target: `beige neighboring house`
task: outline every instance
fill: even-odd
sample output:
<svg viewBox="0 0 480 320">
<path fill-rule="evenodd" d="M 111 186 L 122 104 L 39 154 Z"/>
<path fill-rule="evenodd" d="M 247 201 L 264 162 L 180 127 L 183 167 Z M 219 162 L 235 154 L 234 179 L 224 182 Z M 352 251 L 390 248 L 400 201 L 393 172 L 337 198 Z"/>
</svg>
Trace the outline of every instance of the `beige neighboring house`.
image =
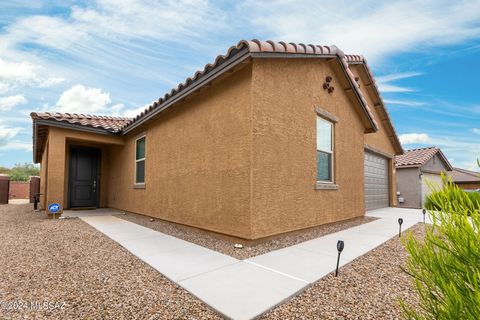
<svg viewBox="0 0 480 320">
<path fill-rule="evenodd" d="M 361 216 L 368 210 L 396 205 L 394 157 L 403 151 L 367 63 L 362 56 L 347 56 L 337 47 L 254 40 L 240 42 L 155 102 L 134 119 L 78 114 L 32 113 L 34 161 L 41 164 L 41 206 L 45 208 L 52 203 L 58 203 L 64 208 L 88 208 L 109 207 L 154 217 L 244 239 L 257 239 Z"/>
<path fill-rule="evenodd" d="M 432 191 L 431 187 L 441 188 L 443 183 L 441 173 L 447 173 L 453 169 L 451 165 L 442 152 L 438 147 L 423 148 L 407 150 L 401 155 L 395 156 L 395 161 L 397 180 L 397 184 L 398 206 L 410 208 L 422 208 L 426 198 Z"/>
<path fill-rule="evenodd" d="M 480 173 L 472 171 L 459 168 L 454 168 L 450 173 L 449 171 L 449 176 L 456 185 L 465 190 L 480 190 Z"/>
</svg>

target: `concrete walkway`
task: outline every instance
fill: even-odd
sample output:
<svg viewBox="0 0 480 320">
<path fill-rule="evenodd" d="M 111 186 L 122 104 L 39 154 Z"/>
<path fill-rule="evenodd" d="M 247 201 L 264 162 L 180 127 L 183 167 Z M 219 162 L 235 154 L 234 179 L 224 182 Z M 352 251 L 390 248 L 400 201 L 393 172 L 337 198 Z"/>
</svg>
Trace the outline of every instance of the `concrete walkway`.
<svg viewBox="0 0 480 320">
<path fill-rule="evenodd" d="M 389 239 L 398 235 L 398 218 L 403 218 L 402 230 L 406 230 L 418 222 L 422 221 L 423 217 L 420 210 L 387 208 L 369 212 L 366 214 L 380 219 L 348 229 L 242 261 L 197 245 L 112 216 L 82 216 L 81 219 L 108 236 L 164 275 L 184 288 L 226 317 L 234 319 L 251 319 L 267 311 L 298 293 L 317 280 L 334 271 L 337 257 L 336 244 L 338 240 L 343 240 L 345 245 L 340 264 L 342 266 L 380 245 Z"/>
</svg>

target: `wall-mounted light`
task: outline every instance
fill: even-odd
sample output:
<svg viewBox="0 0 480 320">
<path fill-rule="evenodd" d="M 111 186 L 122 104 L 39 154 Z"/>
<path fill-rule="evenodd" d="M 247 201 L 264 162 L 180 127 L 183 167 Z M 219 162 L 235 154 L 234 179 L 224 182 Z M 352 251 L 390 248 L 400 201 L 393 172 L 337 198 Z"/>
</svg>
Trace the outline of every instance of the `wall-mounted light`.
<svg viewBox="0 0 480 320">
<path fill-rule="evenodd" d="M 338 275 L 339 264 L 341 252 L 343 251 L 344 247 L 344 241 L 340 240 L 338 240 L 337 245 L 338 256 L 337 260 L 335 276 L 336 278 Z"/>
<path fill-rule="evenodd" d="M 424 209 L 422 210 L 423 216 L 423 223 L 425 224 L 426 209 Z"/>
</svg>

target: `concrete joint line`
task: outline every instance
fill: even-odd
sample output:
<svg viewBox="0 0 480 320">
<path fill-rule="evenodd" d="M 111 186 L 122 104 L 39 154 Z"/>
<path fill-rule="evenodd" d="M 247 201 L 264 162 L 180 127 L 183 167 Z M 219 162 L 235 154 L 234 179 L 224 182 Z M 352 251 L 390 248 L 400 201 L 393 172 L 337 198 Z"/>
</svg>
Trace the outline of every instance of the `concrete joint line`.
<svg viewBox="0 0 480 320">
<path fill-rule="evenodd" d="M 307 281 L 293 276 L 279 271 L 262 265 L 256 263 L 248 260 L 242 260 L 245 261 L 245 262 L 264 269 L 281 275 L 307 284 L 309 284 L 311 283 Z"/>
</svg>

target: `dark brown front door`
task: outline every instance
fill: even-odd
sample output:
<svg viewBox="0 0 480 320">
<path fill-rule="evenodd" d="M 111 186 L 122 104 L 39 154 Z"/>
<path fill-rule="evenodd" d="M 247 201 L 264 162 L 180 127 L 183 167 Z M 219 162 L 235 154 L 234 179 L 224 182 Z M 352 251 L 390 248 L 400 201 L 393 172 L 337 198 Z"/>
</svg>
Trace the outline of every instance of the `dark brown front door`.
<svg viewBox="0 0 480 320">
<path fill-rule="evenodd" d="M 100 150 L 95 148 L 80 147 L 72 146 L 70 149 L 69 184 L 69 207 L 98 207 L 99 181 Z"/>
</svg>

